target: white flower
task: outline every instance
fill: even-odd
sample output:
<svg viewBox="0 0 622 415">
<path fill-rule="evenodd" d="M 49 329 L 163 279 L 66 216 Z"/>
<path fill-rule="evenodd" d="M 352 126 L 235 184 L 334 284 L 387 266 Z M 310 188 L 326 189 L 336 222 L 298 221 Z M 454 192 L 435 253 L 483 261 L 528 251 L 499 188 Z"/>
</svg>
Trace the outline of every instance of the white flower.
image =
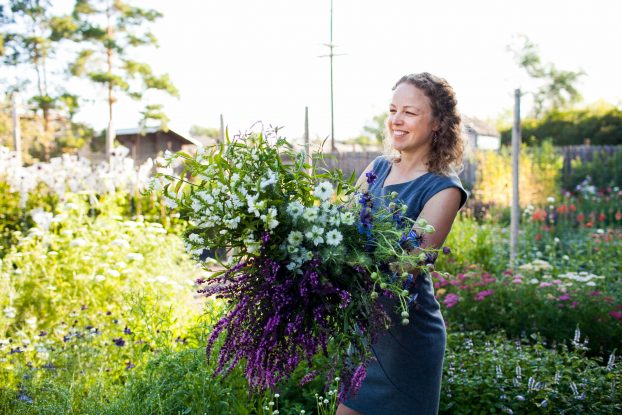
<svg viewBox="0 0 622 415">
<path fill-rule="evenodd" d="M 144 256 L 140 253 L 131 252 L 126 255 L 126 259 L 130 261 L 142 261 L 144 258 Z"/>
<path fill-rule="evenodd" d="M 299 246 L 303 241 L 303 236 L 302 232 L 298 231 L 291 231 L 289 235 L 287 240 L 290 245 L 294 247 Z"/>
<path fill-rule="evenodd" d="M 547 199 L 548 204 L 549 203 L 553 203 L 555 202 L 555 198 L 551 196 L 550 195 Z"/>
<path fill-rule="evenodd" d="M 323 181 L 316 186 L 314 190 L 314 196 L 324 201 L 329 199 L 332 196 L 333 192 L 333 187 L 331 183 L 327 181 Z"/>
<path fill-rule="evenodd" d="M 173 199 L 165 195 L 163 199 L 166 206 L 172 209 L 173 209 L 177 208 L 178 204 L 177 204 L 176 200 Z"/>
<path fill-rule="evenodd" d="M 114 269 L 108 269 L 104 272 L 107 274 L 113 277 L 118 277 L 120 276 L 120 272 Z"/>
<path fill-rule="evenodd" d="M 323 228 L 313 225 L 310 231 L 306 232 L 305 236 L 310 240 L 312 241 L 314 245 L 318 245 L 324 242 L 324 240 L 322 236 L 324 233 L 324 228 Z"/>
<path fill-rule="evenodd" d="M 240 217 L 237 217 L 226 221 L 226 226 L 230 229 L 237 229 L 238 226 L 240 222 Z"/>
<path fill-rule="evenodd" d="M 259 194 L 256 195 L 248 195 L 247 198 L 248 209 L 248 213 L 253 213 L 256 217 L 260 217 L 261 215 L 259 210 L 264 208 L 265 201 L 257 202 L 258 197 L 259 199 Z"/>
<path fill-rule="evenodd" d="M 203 238 L 197 234 L 193 233 L 188 236 L 188 240 L 196 244 L 203 244 L 204 242 Z"/>
<path fill-rule="evenodd" d="M 316 220 L 317 219 L 319 215 L 319 211 L 318 207 L 309 207 L 304 210 L 304 211 L 303 215 L 304 219 L 310 222 L 312 222 Z"/>
<path fill-rule="evenodd" d="M 347 212 L 341 212 L 341 222 L 346 225 L 352 225 L 354 224 L 356 219 L 353 213 L 349 211 L 345 211 Z"/>
<path fill-rule="evenodd" d="M 130 248 L 130 246 L 129 242 L 124 239 L 121 239 L 120 238 L 113 240 L 111 243 L 111 245 L 118 246 L 125 248 Z"/>
<path fill-rule="evenodd" d="M 70 243 L 70 246 L 75 247 L 80 247 L 86 245 L 87 241 L 85 239 L 79 238 L 75 238 L 77 239 L 73 239 Z"/>
<path fill-rule="evenodd" d="M 271 170 L 268 170 L 267 177 L 260 182 L 260 188 L 264 189 L 264 188 L 276 183 L 277 181 L 277 174 Z"/>
<path fill-rule="evenodd" d="M 15 318 L 17 310 L 13 307 L 5 307 L 3 311 L 6 317 L 10 319 Z"/>
<path fill-rule="evenodd" d="M 101 282 L 105 280 L 106 279 L 105 276 L 104 276 L 100 274 L 96 274 L 94 278 L 96 282 Z"/>
<path fill-rule="evenodd" d="M 300 202 L 296 201 L 294 201 L 288 205 L 286 211 L 291 217 L 295 219 L 302 215 L 304 211 L 304 207 Z"/>
<path fill-rule="evenodd" d="M 328 245 L 337 246 L 340 244 L 343 239 L 343 238 L 342 234 L 338 231 L 339 230 L 333 229 L 326 234 L 326 242 Z"/>
<path fill-rule="evenodd" d="M 277 227 L 279 223 L 277 219 L 276 221 L 277 212 L 276 208 L 272 207 L 268 210 L 268 213 L 260 217 L 268 227 L 268 229 L 273 229 Z"/>
</svg>

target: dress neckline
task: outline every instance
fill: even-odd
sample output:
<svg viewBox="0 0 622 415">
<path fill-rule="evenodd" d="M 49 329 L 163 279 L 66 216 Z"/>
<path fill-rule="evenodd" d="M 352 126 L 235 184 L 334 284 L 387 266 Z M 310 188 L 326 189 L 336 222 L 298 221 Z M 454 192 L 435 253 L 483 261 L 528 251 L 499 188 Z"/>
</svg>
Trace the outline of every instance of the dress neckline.
<svg viewBox="0 0 622 415">
<path fill-rule="evenodd" d="M 388 187 L 394 186 L 398 186 L 413 183 L 422 178 L 432 173 L 429 171 L 413 179 L 398 183 L 396 183 L 385 185 L 386 178 L 387 178 L 391 171 L 393 163 L 390 161 L 388 161 L 389 165 L 389 167 L 383 179 L 381 189 L 384 189 Z"/>
</svg>

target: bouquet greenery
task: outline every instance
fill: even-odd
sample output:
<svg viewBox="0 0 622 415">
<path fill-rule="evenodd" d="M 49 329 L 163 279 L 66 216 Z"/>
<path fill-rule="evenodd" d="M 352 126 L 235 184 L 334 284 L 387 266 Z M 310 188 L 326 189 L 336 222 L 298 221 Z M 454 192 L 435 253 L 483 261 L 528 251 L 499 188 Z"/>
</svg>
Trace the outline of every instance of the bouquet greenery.
<svg viewBox="0 0 622 415">
<path fill-rule="evenodd" d="M 225 299 L 230 310 L 215 326 L 206 349 L 210 358 L 218 337 L 225 337 L 218 351 L 218 373 L 227 373 L 239 363 L 245 362 L 245 374 L 252 390 L 274 389 L 279 381 L 291 375 L 295 368 L 306 361 L 311 368 L 314 354 L 321 353 L 331 357 L 331 367 L 311 369 L 302 383 L 322 374 L 330 381 L 338 373 L 340 377 L 340 398 L 355 393 L 364 377 L 371 354 L 369 347 L 390 323 L 389 313 L 397 313 L 402 324 L 409 324 L 409 308 L 418 299 L 410 291 L 417 273 L 429 270 L 437 251 L 418 248 L 423 233 L 435 230 L 423 220 L 416 223 L 403 215 L 406 207 L 398 203 L 395 192 L 386 201 L 374 199 L 369 193 L 357 191 L 353 178 L 345 179 L 340 171 L 319 171 L 308 165 L 306 154 L 293 151 L 285 139 L 272 131 L 237 136 L 218 146 L 199 149 L 194 156 L 181 152 L 167 156 L 167 162 L 182 158 L 184 169 L 180 177 L 165 174 L 164 196 L 166 203 L 189 219 L 192 225 L 184 235 L 186 250 L 207 267 L 206 252 L 228 251 L 228 258 L 215 258 L 225 268 L 198 282 L 201 294 Z M 385 310 L 378 299 L 383 296 L 393 299 L 396 310 Z M 372 184 L 376 177 L 373 171 L 367 174 L 367 182 Z"/>
</svg>

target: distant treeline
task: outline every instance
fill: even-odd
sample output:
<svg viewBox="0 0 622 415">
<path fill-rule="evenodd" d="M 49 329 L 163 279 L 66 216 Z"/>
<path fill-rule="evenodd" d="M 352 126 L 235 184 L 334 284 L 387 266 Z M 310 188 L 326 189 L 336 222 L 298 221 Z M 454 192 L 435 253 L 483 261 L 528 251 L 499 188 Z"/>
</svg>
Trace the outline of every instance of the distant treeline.
<svg viewBox="0 0 622 415">
<path fill-rule="evenodd" d="M 524 119 L 521 124 L 522 134 L 522 140 L 529 145 L 537 144 L 546 139 L 551 139 L 554 146 L 581 145 L 585 144 L 600 145 L 622 145 L 622 109 L 609 105 L 600 105 L 582 109 L 560 110 L 552 111 L 537 119 L 531 118 Z M 509 145 L 511 141 L 512 128 L 501 131 L 502 144 Z"/>
</svg>

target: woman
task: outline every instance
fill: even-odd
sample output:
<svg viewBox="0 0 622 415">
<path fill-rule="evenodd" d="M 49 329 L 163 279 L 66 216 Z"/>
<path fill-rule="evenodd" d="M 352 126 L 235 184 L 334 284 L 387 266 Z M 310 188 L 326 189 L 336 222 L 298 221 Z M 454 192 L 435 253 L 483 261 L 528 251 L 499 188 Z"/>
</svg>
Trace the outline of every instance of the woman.
<svg viewBox="0 0 622 415">
<path fill-rule="evenodd" d="M 400 154 L 396 157 L 379 156 L 367 168 L 359 181 L 362 187 L 366 185 L 365 173 L 373 170 L 377 177 L 368 190 L 372 195 L 380 197 L 393 192 L 409 207 L 405 215 L 413 219 L 424 218 L 435 228 L 435 232 L 426 236 L 420 246 L 438 248 L 442 246 L 458 211 L 466 201 L 467 195 L 453 169 L 461 163 L 463 146 L 460 130 L 460 119 L 453 90 L 445 80 L 426 73 L 403 76 L 394 87 L 387 124 L 391 147 Z M 396 315 L 390 330 L 372 346 L 375 357 L 367 369 L 367 375 L 357 395 L 338 406 L 337 415 L 399 415 L 406 414 L 419 415 L 438 414 L 442 371 L 446 337 L 445 327 L 439 304 L 436 300 L 430 274 L 417 275 L 414 291 L 418 294 L 416 304 L 410 308 L 410 323 L 404 327 Z M 383 304 L 391 316 L 395 304 L 384 298 Z"/>
</svg>

